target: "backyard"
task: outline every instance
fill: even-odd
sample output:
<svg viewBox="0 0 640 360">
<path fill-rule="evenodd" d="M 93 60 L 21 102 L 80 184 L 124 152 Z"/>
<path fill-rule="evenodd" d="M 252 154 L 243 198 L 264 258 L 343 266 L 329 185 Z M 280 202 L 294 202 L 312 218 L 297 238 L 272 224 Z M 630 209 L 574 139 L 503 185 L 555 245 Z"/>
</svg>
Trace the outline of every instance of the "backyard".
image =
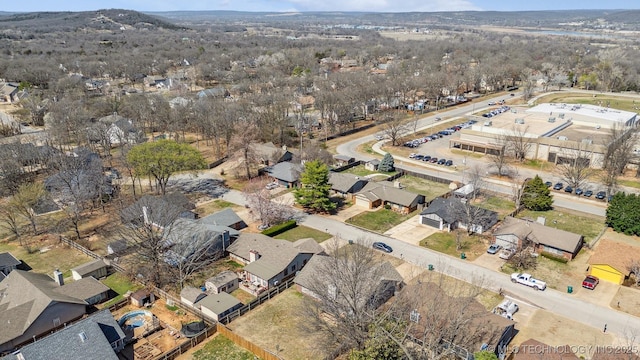
<svg viewBox="0 0 640 360">
<path fill-rule="evenodd" d="M 515 209 L 515 204 L 511 201 L 502 197 L 494 196 L 489 196 L 482 198 L 478 198 L 473 204 L 478 207 L 497 212 L 500 220 L 504 219 L 508 214 L 512 213 Z"/>
<path fill-rule="evenodd" d="M 190 359 L 195 360 L 254 360 L 254 354 L 237 345 L 232 341 L 223 335 L 221 334 L 216 334 L 200 349 L 194 352 Z"/>
<path fill-rule="evenodd" d="M 425 201 L 428 202 L 445 194 L 450 191 L 448 183 L 441 183 L 409 175 L 405 175 L 397 179 L 400 183 L 402 188 L 407 191 L 423 195 L 425 196 Z"/>
<path fill-rule="evenodd" d="M 195 212 L 201 217 L 203 217 L 221 210 L 231 207 L 235 212 L 243 208 L 228 201 L 218 199 L 203 203 L 197 206 Z"/>
<path fill-rule="evenodd" d="M 367 169 L 366 169 L 364 165 L 358 165 L 341 172 L 344 173 L 351 174 L 362 177 L 369 176 L 377 174 L 380 174 L 384 176 L 384 178 L 395 175 L 397 171 L 391 172 L 372 171 Z"/>
<path fill-rule="evenodd" d="M 546 220 L 545 225 L 551 227 L 578 234 L 583 235 L 585 243 L 589 244 L 596 239 L 599 234 L 605 229 L 604 218 L 594 215 L 587 214 L 574 211 L 566 211 L 555 209 L 547 211 L 539 211 L 523 210 L 516 216 L 519 218 L 526 218 L 534 221 L 540 217 L 544 217 Z"/>
<path fill-rule="evenodd" d="M 382 208 L 376 211 L 365 212 L 352 217 L 346 220 L 347 223 L 379 233 L 382 233 L 407 220 L 416 215 L 417 211 L 411 213 L 406 215 L 400 214 L 391 210 Z"/>
<path fill-rule="evenodd" d="M 451 256 L 460 257 L 461 253 L 465 253 L 466 258 L 471 262 L 486 251 L 487 241 L 482 237 L 475 234 L 469 235 L 464 231 L 454 231 L 452 232 L 437 232 L 420 241 L 420 246 L 428 248 Z M 457 249 L 456 242 L 456 236 L 460 236 L 461 245 L 460 249 Z"/>
<path fill-rule="evenodd" d="M 300 239 L 309 238 L 313 238 L 316 242 L 320 243 L 332 237 L 330 234 L 301 225 L 295 227 L 275 236 L 275 238 L 287 240 L 292 242 L 296 241 Z"/>
<path fill-rule="evenodd" d="M 129 278 L 124 275 L 120 273 L 115 273 L 100 281 L 105 285 L 112 289 L 117 295 L 117 296 L 105 303 L 99 306 L 103 308 L 106 308 L 116 303 L 124 298 L 123 295 L 127 293 L 127 291 L 135 291 L 143 287 L 142 285 L 138 284 L 134 284 Z"/>
</svg>

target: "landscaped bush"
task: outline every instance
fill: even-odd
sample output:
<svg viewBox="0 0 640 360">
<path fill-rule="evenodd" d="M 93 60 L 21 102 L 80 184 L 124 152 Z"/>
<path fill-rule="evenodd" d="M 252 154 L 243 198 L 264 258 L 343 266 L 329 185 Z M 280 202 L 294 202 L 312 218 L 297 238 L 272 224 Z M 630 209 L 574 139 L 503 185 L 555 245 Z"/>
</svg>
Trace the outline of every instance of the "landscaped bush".
<svg viewBox="0 0 640 360">
<path fill-rule="evenodd" d="M 296 220 L 290 220 L 285 222 L 271 227 L 262 231 L 262 234 L 272 237 L 277 235 L 283 232 L 296 227 L 298 225 L 297 224 Z"/>
<path fill-rule="evenodd" d="M 547 252 L 543 252 L 539 254 L 541 256 L 551 260 L 566 264 L 568 261 L 568 259 L 564 257 L 555 255 Z"/>
</svg>

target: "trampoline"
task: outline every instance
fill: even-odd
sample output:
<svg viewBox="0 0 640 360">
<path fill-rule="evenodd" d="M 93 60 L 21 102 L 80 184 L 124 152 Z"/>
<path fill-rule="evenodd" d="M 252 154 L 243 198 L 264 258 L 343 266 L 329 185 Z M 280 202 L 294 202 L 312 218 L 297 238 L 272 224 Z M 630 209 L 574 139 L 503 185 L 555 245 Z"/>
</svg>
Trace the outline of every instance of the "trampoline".
<svg viewBox="0 0 640 360">
<path fill-rule="evenodd" d="M 186 324 L 183 325 L 180 331 L 185 337 L 189 338 L 197 336 L 199 334 L 206 329 L 206 325 L 204 321 L 195 321 L 197 322 L 193 322 Z"/>
</svg>

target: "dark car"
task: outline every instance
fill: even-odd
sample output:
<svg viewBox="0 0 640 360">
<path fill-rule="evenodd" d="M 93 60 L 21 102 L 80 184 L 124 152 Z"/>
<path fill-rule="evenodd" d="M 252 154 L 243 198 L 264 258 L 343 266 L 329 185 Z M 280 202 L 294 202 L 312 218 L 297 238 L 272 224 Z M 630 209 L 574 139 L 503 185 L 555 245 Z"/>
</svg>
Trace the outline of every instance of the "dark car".
<svg viewBox="0 0 640 360">
<path fill-rule="evenodd" d="M 414 159 L 419 160 L 423 160 L 424 158 L 424 156 L 422 155 L 418 155 L 414 156 Z"/>
<path fill-rule="evenodd" d="M 376 249 L 383 251 L 387 253 L 391 253 L 393 250 L 390 246 L 385 243 L 381 242 L 374 242 L 372 246 L 375 250 Z"/>
<path fill-rule="evenodd" d="M 552 186 L 552 182 L 550 181 L 546 181 L 545 184 L 547 187 L 551 187 Z"/>
<path fill-rule="evenodd" d="M 553 187 L 554 190 L 561 190 L 564 186 L 563 184 L 559 182 L 560 183 L 556 183 Z"/>
<path fill-rule="evenodd" d="M 602 191 L 600 191 L 596 194 L 595 198 L 601 200 L 605 199 L 606 195 L 606 192 Z"/>
<path fill-rule="evenodd" d="M 443 158 L 442 158 L 438 160 L 437 163 L 439 165 L 443 165 L 445 164 L 447 160 Z"/>
<path fill-rule="evenodd" d="M 575 191 L 575 195 L 578 195 L 579 196 L 583 194 L 584 192 L 581 188 L 577 188 Z"/>
<path fill-rule="evenodd" d="M 584 279 L 582 283 L 582 287 L 592 290 L 594 290 L 597 285 L 598 285 L 599 281 L 600 280 L 596 277 L 591 275 L 587 275 L 585 279 Z"/>
<path fill-rule="evenodd" d="M 445 164 L 445 166 L 451 166 L 453 165 L 453 161 L 451 160 L 447 160 Z"/>
<path fill-rule="evenodd" d="M 423 157 L 422 160 L 423 161 L 427 162 L 431 160 L 431 156 L 427 155 Z"/>
<path fill-rule="evenodd" d="M 587 197 L 591 197 L 593 195 L 593 191 L 592 190 L 588 190 L 584 192 L 583 196 Z"/>
<path fill-rule="evenodd" d="M 566 186 L 564 190 L 564 191 L 568 193 L 572 193 L 573 192 L 573 188 L 570 186 Z"/>
<path fill-rule="evenodd" d="M 487 250 L 487 253 L 492 254 L 492 255 L 497 253 L 501 248 L 501 246 L 497 244 L 491 244 Z"/>
<path fill-rule="evenodd" d="M 436 163 L 438 162 L 438 158 L 436 157 L 432 157 L 430 161 L 430 163 Z"/>
</svg>

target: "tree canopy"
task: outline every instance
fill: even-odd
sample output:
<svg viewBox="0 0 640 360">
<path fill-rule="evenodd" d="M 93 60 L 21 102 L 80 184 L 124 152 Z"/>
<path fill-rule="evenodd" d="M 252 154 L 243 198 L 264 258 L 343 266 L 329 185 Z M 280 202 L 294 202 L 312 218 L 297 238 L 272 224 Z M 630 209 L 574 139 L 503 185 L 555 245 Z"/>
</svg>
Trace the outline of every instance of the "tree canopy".
<svg viewBox="0 0 640 360">
<path fill-rule="evenodd" d="M 393 156 L 389 153 L 385 153 L 385 154 L 379 165 L 378 171 L 379 170 L 383 172 L 391 172 L 395 170 L 394 161 L 394 160 Z"/>
<path fill-rule="evenodd" d="M 318 212 L 327 212 L 336 208 L 336 204 L 330 200 L 329 194 L 331 186 L 329 183 L 329 171 L 327 165 L 318 160 L 314 160 L 305 162 L 305 169 L 301 174 L 300 179 L 302 186 L 294 191 L 294 195 L 297 202 L 306 209 Z"/>
<path fill-rule="evenodd" d="M 537 174 L 535 177 L 524 184 L 524 190 L 522 195 L 521 204 L 527 209 L 535 211 L 544 211 L 552 209 L 553 199 L 549 189 Z"/>
<path fill-rule="evenodd" d="M 175 173 L 181 171 L 202 169 L 206 167 L 206 162 L 200 153 L 196 149 L 185 143 L 181 143 L 171 140 L 158 140 L 137 145 L 132 148 L 127 155 L 128 162 L 132 164 L 135 172 L 138 176 L 152 176 L 156 181 L 158 187 L 162 194 L 166 194 L 166 186 L 170 177 Z"/>
<path fill-rule="evenodd" d="M 640 197 L 635 194 L 626 194 L 618 191 L 612 198 L 606 211 L 606 222 L 607 226 L 611 227 L 614 231 L 623 233 L 627 235 L 640 235 Z"/>
</svg>

